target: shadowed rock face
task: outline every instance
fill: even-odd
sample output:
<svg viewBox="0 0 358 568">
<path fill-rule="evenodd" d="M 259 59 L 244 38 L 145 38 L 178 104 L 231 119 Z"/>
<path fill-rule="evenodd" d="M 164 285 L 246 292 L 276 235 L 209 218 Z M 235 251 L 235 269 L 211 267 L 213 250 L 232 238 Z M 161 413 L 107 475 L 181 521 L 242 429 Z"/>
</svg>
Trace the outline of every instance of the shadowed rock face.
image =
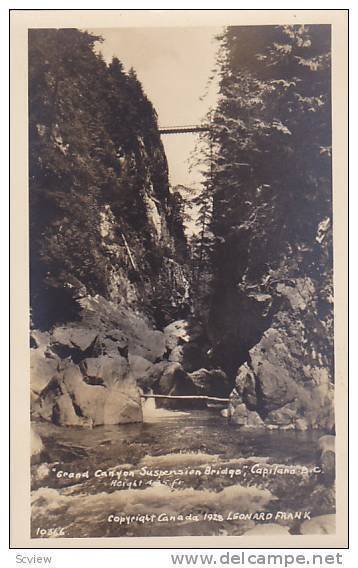
<svg viewBox="0 0 358 568">
<path fill-rule="evenodd" d="M 314 315 L 315 289 L 310 281 L 305 287 L 305 297 L 302 292 L 303 282 L 295 287 L 281 288 L 280 293 L 287 296 L 288 301 L 283 303 L 281 309 L 276 315 L 270 328 L 265 331 L 260 341 L 250 349 L 248 361 L 239 368 L 235 383 L 235 388 L 231 396 L 230 415 L 235 422 L 245 425 L 245 415 L 249 419 L 250 413 L 245 413 L 243 408 L 258 413 L 266 427 L 289 429 L 305 430 L 309 428 L 323 428 L 330 432 L 334 425 L 334 406 L 331 370 L 324 352 L 318 343 L 309 343 L 308 338 L 308 325 L 316 326 L 314 332 L 322 325 Z M 309 321 L 308 316 L 314 321 Z"/>
</svg>

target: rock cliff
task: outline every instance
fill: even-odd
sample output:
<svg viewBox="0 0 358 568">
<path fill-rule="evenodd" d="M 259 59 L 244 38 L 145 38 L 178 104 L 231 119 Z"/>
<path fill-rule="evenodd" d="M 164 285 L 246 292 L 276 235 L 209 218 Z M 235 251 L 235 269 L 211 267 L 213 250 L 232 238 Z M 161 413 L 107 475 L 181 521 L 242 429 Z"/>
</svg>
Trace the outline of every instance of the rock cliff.
<svg viewBox="0 0 358 568">
<path fill-rule="evenodd" d="M 134 71 L 125 72 L 118 58 L 107 65 L 93 48 L 100 38 L 79 30 L 63 29 L 59 30 L 32 30 L 29 34 L 30 239 L 31 253 L 31 356 L 32 416 L 59 424 L 92 426 L 142 420 L 140 393 L 135 380 L 166 354 L 165 335 L 157 330 L 186 313 L 189 308 L 189 285 L 186 266 L 187 247 L 175 193 L 170 191 L 166 158 L 158 130 L 156 112 L 145 95 Z"/>
<path fill-rule="evenodd" d="M 156 114 L 133 70 L 126 74 L 117 58 L 108 65 L 94 52 L 94 44 L 101 39 L 77 30 L 63 29 L 59 30 L 32 30 L 29 35 L 30 233 L 31 253 L 31 301 L 33 326 L 44 330 L 61 321 L 70 321 L 76 318 L 79 310 L 78 299 L 98 294 L 114 302 L 122 302 L 136 310 L 140 309 L 151 317 L 156 324 L 165 325 L 188 309 L 188 280 L 185 269 L 186 243 L 175 194 L 169 190 L 167 161 L 158 130 Z"/>
</svg>

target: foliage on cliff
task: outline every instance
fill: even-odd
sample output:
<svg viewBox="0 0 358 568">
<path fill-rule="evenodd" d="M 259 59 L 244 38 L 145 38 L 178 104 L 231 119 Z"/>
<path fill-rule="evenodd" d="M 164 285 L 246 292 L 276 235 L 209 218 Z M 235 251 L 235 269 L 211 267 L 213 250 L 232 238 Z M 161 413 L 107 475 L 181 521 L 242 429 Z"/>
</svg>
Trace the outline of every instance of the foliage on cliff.
<svg viewBox="0 0 358 568">
<path fill-rule="evenodd" d="M 76 306 L 72 299 L 88 294 L 98 294 L 115 301 L 123 298 L 136 304 L 143 302 L 150 313 L 151 307 L 157 305 L 155 317 L 163 317 L 162 312 L 177 307 L 185 296 L 185 276 L 173 256 L 186 257 L 185 240 L 178 217 L 176 200 L 169 191 L 167 164 L 157 126 L 156 112 L 144 93 L 134 71 L 124 72 L 121 62 L 115 57 L 108 66 L 93 48 L 100 38 L 75 29 L 29 30 L 29 167 L 32 318 L 36 326 L 47 327 L 54 322 L 75 317 Z M 172 297 L 167 278 L 174 280 L 176 298 Z"/>
<path fill-rule="evenodd" d="M 220 92 L 218 105 L 211 116 L 210 144 L 214 162 L 209 175 L 213 213 L 211 228 L 215 238 L 212 259 L 214 281 L 210 317 L 210 328 L 217 359 L 232 374 L 247 357 L 248 351 L 260 338 L 264 330 L 268 328 L 285 300 L 280 290 L 283 285 L 295 287 L 297 279 L 307 279 L 314 288 L 314 302 L 304 318 L 305 338 L 316 352 L 320 353 L 328 367 L 332 366 L 332 283 L 331 198 L 330 26 L 295 26 L 229 27 L 222 36 L 219 57 Z"/>
</svg>

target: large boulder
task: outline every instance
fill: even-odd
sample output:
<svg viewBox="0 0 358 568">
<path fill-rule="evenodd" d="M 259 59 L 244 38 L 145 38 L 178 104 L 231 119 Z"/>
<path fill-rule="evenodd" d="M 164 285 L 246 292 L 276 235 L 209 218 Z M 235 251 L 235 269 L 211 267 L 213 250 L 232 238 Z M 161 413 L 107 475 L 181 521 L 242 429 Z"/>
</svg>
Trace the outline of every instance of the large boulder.
<svg viewBox="0 0 358 568">
<path fill-rule="evenodd" d="M 60 376 L 49 384 L 42 398 L 41 405 L 38 409 L 38 415 L 45 420 L 51 420 L 60 425 L 73 426 L 71 425 L 92 426 L 107 424 L 118 424 L 142 421 L 142 413 L 140 393 L 134 378 L 131 374 L 127 359 L 119 356 L 115 358 L 106 356 L 95 358 L 86 359 L 80 366 L 70 364 L 65 368 Z"/>
<path fill-rule="evenodd" d="M 229 394 L 231 390 L 231 385 L 226 374 L 220 369 L 214 369 L 210 370 L 202 368 L 189 374 L 190 379 L 195 387 L 198 395 L 203 395 L 226 398 Z"/>
<path fill-rule="evenodd" d="M 69 395 L 76 413 L 79 417 L 84 417 L 92 420 L 93 425 L 105 424 L 104 417 L 104 409 L 107 396 L 106 390 L 104 386 L 87 384 L 78 366 L 71 365 L 64 371 L 61 384 L 64 394 Z M 58 418 L 58 423 L 63 424 L 65 420 L 64 416 L 60 412 Z"/>
<path fill-rule="evenodd" d="M 165 327 L 163 331 L 164 332 L 166 347 L 170 352 L 178 346 L 188 342 L 190 338 L 188 329 L 190 324 L 185 320 L 178 320 L 171 323 Z"/>
<path fill-rule="evenodd" d="M 248 409 L 257 411 L 264 419 L 266 425 L 285 428 L 291 426 L 298 430 L 305 430 L 309 428 L 325 428 L 329 430 L 334 426 L 334 400 L 333 387 L 326 368 L 307 363 L 303 366 L 300 357 L 300 351 L 296 342 L 283 330 L 269 328 L 264 334 L 260 342 L 250 350 L 250 363 L 244 363 L 238 370 L 235 389 L 236 395 L 232 402 L 238 404 L 244 403 Z"/>
<path fill-rule="evenodd" d="M 101 370 L 101 374 L 103 382 L 107 392 L 104 407 L 104 424 L 116 424 L 132 422 L 141 422 L 143 418 L 140 393 L 135 380 L 130 371 L 130 367 L 128 361 L 123 357 L 119 357 L 115 359 L 111 359 L 108 357 L 102 359 Z"/>
<path fill-rule="evenodd" d="M 191 394 L 186 392 L 186 387 L 188 387 L 192 395 L 194 390 L 192 385 L 187 374 L 179 363 L 174 362 L 167 365 L 164 369 L 161 377 L 158 384 L 158 392 L 161 394 L 167 394 L 180 395 Z"/>
<path fill-rule="evenodd" d="M 38 348 L 34 349 L 30 349 L 30 372 L 31 390 L 34 401 L 47 386 L 53 377 L 58 373 L 59 361 L 57 358 L 48 357 L 43 350 Z"/>
<path fill-rule="evenodd" d="M 300 534 L 304 535 L 329 534 L 334 534 L 336 531 L 336 518 L 335 514 L 328 514 L 311 518 L 311 519 L 304 521 L 300 527 Z"/>
<path fill-rule="evenodd" d="M 128 354 L 128 336 L 120 330 L 114 329 L 110 329 L 105 331 L 104 331 L 99 335 L 98 342 L 100 353 L 115 357 L 119 354 Z"/>
<path fill-rule="evenodd" d="M 138 334 L 133 337 L 129 337 L 129 351 L 131 354 L 140 356 L 148 360 L 153 363 L 158 361 L 164 354 L 166 349 L 164 336 L 162 332 L 149 329 L 151 328 L 142 328 Z"/>
<path fill-rule="evenodd" d="M 257 412 L 249 410 L 244 403 L 238 404 L 233 407 L 230 412 L 230 420 L 234 423 L 246 428 L 260 428 L 264 427 L 264 423 L 262 419 Z"/>
<path fill-rule="evenodd" d="M 317 283 L 308 277 L 302 278 L 282 279 L 279 274 L 276 280 L 271 275 L 269 279 L 272 296 L 271 307 L 275 312 L 271 320 L 271 326 L 264 331 L 259 341 L 249 350 L 246 362 L 239 367 L 235 383 L 236 396 L 232 400 L 232 406 L 244 404 L 249 410 L 257 412 L 264 421 L 267 428 L 295 429 L 302 431 L 315 428 L 331 431 L 334 426 L 334 407 L 332 327 L 333 325 L 331 301 L 329 295 L 323 302 L 322 291 L 316 288 Z"/>
<path fill-rule="evenodd" d="M 136 313 L 127 306 L 111 302 L 100 296 L 90 297 L 81 299 L 82 313 L 81 311 L 82 322 L 88 324 L 99 332 L 98 342 L 102 344 L 105 353 L 113 355 L 118 353 L 123 354 L 122 350 L 127 349 L 129 354 L 140 356 L 153 363 L 157 362 L 163 356 L 166 351 L 166 347 L 165 336 L 163 332 L 153 329 L 153 327 L 143 314 Z"/>
<path fill-rule="evenodd" d="M 97 330 L 85 327 L 64 325 L 64 326 L 55 327 L 52 333 L 52 343 L 67 347 L 71 349 L 76 348 L 81 351 L 85 351 L 89 349 L 91 345 L 93 345 L 98 335 Z"/>
<path fill-rule="evenodd" d="M 280 408 L 288 403 L 293 401 L 297 393 L 297 384 L 293 377 L 296 371 L 296 361 L 291 355 L 288 343 L 283 335 L 276 329 L 271 328 L 265 332 L 259 343 L 251 349 L 250 354 L 252 371 L 255 377 L 255 382 L 259 383 L 261 389 L 255 391 L 259 397 L 259 403 L 261 412 L 266 413 Z"/>
<path fill-rule="evenodd" d="M 33 428 L 31 425 L 31 463 L 38 463 L 41 459 L 41 455 L 44 450 L 44 446 L 40 436 L 37 433 Z"/>
<path fill-rule="evenodd" d="M 64 392 L 56 397 L 52 397 L 52 400 L 46 399 L 43 407 L 46 408 L 46 413 L 39 413 L 41 417 L 53 421 L 56 425 L 73 426 L 88 426 L 92 427 L 93 423 L 91 419 L 87 419 L 83 416 L 79 415 L 79 408 L 68 392 Z"/>
<path fill-rule="evenodd" d="M 297 418 L 299 415 L 299 404 L 295 401 L 293 401 L 284 405 L 280 408 L 271 411 L 266 417 L 265 422 L 268 424 L 276 425 L 282 427 L 288 426 L 296 423 Z"/>
<path fill-rule="evenodd" d="M 36 408 L 41 394 L 51 381 L 58 373 L 60 365 L 60 360 L 50 347 L 50 334 L 47 332 L 42 332 L 35 330 L 33 330 L 30 335 L 30 389 L 31 411 L 32 413 L 36 412 Z"/>
<path fill-rule="evenodd" d="M 169 354 L 168 360 L 171 362 L 176 362 L 183 363 L 185 353 L 184 352 L 184 347 L 181 345 L 177 345 Z"/>
<path fill-rule="evenodd" d="M 129 359 L 130 368 L 131 372 L 135 379 L 140 381 L 142 379 L 150 372 L 153 367 L 153 363 L 149 361 L 143 357 L 139 355 L 135 355 L 129 354 L 128 361 Z"/>
<path fill-rule="evenodd" d="M 166 365 L 157 384 L 155 386 L 155 393 L 160 394 L 174 396 L 188 396 L 196 394 L 196 389 L 188 375 L 179 363 L 174 362 Z M 184 400 L 156 399 L 156 406 L 170 409 L 187 408 L 200 408 L 204 405 L 202 401 L 190 400 Z"/>
<path fill-rule="evenodd" d="M 172 363 L 165 361 L 161 361 L 151 365 L 141 377 L 137 377 L 137 384 L 145 391 L 152 390 L 156 390 L 158 386 L 160 380 L 164 372 Z"/>
<path fill-rule="evenodd" d="M 162 361 L 148 367 L 148 368 L 137 381 L 138 385 L 142 388 L 144 392 L 152 391 L 156 394 L 174 396 L 184 396 L 213 394 L 213 391 L 209 388 L 213 385 L 205 383 L 208 377 L 218 381 L 224 378 L 220 372 L 215 371 L 211 372 L 204 369 L 197 373 L 198 382 L 193 381 L 193 374 L 188 374 L 179 362 Z M 184 400 L 156 399 L 156 406 L 172 409 L 183 408 L 202 408 L 206 406 L 205 401 L 192 399 Z"/>
<path fill-rule="evenodd" d="M 242 401 L 250 408 L 257 408 L 256 382 L 254 373 L 247 363 L 244 363 L 239 369 L 235 380 L 236 390 Z"/>
</svg>

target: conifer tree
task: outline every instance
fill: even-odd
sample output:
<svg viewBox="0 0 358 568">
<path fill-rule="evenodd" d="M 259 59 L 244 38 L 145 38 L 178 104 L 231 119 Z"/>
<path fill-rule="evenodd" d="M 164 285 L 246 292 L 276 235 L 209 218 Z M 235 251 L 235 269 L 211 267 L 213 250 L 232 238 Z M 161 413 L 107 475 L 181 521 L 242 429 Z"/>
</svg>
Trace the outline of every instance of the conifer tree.
<svg viewBox="0 0 358 568">
<path fill-rule="evenodd" d="M 212 327 L 223 342 L 244 345 L 244 352 L 268 324 L 272 313 L 261 314 L 253 294 L 275 294 L 273 282 L 282 279 L 289 281 L 303 275 L 313 278 L 320 292 L 328 330 L 331 323 L 332 268 L 331 253 L 331 140 L 330 105 L 330 26 L 299 26 L 228 27 L 222 37 L 218 65 L 220 88 L 219 100 L 212 118 L 212 126 L 209 143 L 213 144 L 213 168 L 210 174 L 213 187 L 213 210 L 212 229 L 214 237 Z"/>
</svg>

